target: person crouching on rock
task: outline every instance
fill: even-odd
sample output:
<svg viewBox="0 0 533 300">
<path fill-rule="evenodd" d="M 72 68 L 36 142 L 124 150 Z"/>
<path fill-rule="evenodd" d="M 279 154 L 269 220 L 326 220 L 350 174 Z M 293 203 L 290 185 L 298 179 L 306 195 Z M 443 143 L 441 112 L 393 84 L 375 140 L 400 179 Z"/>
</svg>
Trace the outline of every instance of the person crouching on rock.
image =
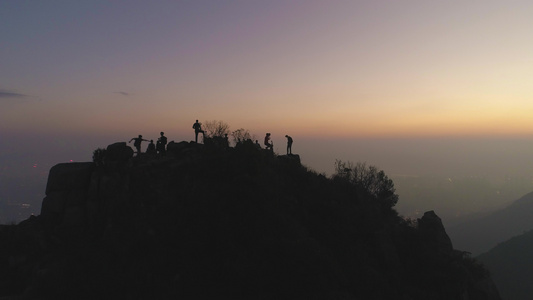
<svg viewBox="0 0 533 300">
<path fill-rule="evenodd" d="M 270 133 L 266 133 L 265 140 L 264 138 L 264 143 L 266 147 L 266 149 L 271 149 L 269 150 L 273 151 L 273 142 L 270 142 L 271 136 L 270 138 L 271 134 Z"/>
</svg>

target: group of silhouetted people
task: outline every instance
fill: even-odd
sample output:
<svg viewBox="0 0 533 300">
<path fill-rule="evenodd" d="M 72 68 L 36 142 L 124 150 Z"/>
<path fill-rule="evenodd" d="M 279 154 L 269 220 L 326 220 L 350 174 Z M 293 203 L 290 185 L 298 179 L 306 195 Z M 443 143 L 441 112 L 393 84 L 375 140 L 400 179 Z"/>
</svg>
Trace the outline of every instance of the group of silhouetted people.
<svg viewBox="0 0 533 300">
<path fill-rule="evenodd" d="M 151 139 L 146 151 L 147 154 L 159 154 L 163 155 L 166 153 L 167 137 L 164 136 L 164 132 L 161 132 L 156 144 L 152 141 Z M 192 127 L 195 133 L 195 142 L 198 143 L 198 135 L 200 132 L 205 139 L 205 132 L 202 128 L 200 123 L 196 120 Z M 132 138 L 129 142 L 134 141 L 134 146 L 137 151 L 138 156 L 141 152 L 141 145 L 142 141 L 149 141 L 142 138 L 142 135 L 140 135 L 136 138 Z M 267 150 L 273 151 L 274 144 L 271 140 L 271 133 L 266 133 L 264 140 L 264 145 Z M 292 148 L 293 140 L 291 136 L 285 135 L 287 139 L 287 155 L 292 155 Z M 261 147 L 257 139 L 254 144 L 260 149 Z M 226 133 L 225 138 L 226 142 L 228 138 Z"/>
<path fill-rule="evenodd" d="M 273 151 L 274 144 L 273 143 L 271 140 L 271 133 L 266 133 L 266 135 L 264 139 L 264 143 L 267 150 L 269 150 Z M 287 155 L 292 155 L 292 148 L 293 140 L 291 136 L 285 135 L 285 136 L 287 139 Z"/>
<path fill-rule="evenodd" d="M 164 136 L 164 132 L 160 132 L 160 136 L 158 139 L 156 144 L 155 145 L 152 139 L 148 142 L 150 142 L 146 150 L 147 155 L 148 154 L 159 154 L 163 155 L 166 153 L 167 137 Z M 137 151 L 137 155 L 138 155 L 143 152 L 141 150 L 141 145 L 142 141 L 148 141 L 148 140 L 142 138 L 142 135 L 140 135 L 136 138 L 132 138 L 129 142 L 135 141 L 134 142 L 134 147 L 135 147 Z"/>
</svg>

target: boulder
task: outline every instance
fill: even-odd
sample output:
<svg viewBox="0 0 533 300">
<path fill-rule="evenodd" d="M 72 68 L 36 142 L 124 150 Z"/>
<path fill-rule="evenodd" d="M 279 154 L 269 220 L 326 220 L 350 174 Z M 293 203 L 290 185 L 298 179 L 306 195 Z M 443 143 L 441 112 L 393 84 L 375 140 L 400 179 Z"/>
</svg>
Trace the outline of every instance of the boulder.
<svg viewBox="0 0 533 300">
<path fill-rule="evenodd" d="M 127 142 L 118 142 L 107 146 L 105 158 L 106 162 L 125 162 L 132 158 L 134 153 L 133 149 L 131 147 L 127 146 Z"/>
</svg>

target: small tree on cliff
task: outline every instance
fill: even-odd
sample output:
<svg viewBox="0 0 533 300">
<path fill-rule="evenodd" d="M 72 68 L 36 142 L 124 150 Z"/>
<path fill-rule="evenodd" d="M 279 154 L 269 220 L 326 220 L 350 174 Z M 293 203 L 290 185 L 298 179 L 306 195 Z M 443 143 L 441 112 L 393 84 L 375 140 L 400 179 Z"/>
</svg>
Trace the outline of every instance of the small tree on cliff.
<svg viewBox="0 0 533 300">
<path fill-rule="evenodd" d="M 231 133 L 231 135 L 233 138 L 234 143 L 236 144 L 240 141 L 243 142 L 246 140 L 254 140 L 255 138 L 255 136 L 251 134 L 250 134 L 249 130 L 243 128 L 239 128 Z"/>
<path fill-rule="evenodd" d="M 335 160 L 335 171 L 334 178 L 348 181 L 357 187 L 363 189 L 380 202 L 383 208 L 391 208 L 396 205 L 399 197 L 395 192 L 395 189 L 393 181 L 387 177 L 383 171 L 374 166 L 359 162 L 355 164 L 351 162 L 346 162 L 339 160 Z"/>
<path fill-rule="evenodd" d="M 205 132 L 205 137 L 207 138 L 220 137 L 224 137 L 225 134 L 230 134 L 230 129 L 229 131 L 230 126 L 226 123 L 222 121 L 216 120 L 212 120 L 214 121 L 206 121 L 203 125 L 203 129 Z"/>
<path fill-rule="evenodd" d="M 93 151 L 93 162 L 97 165 L 95 166 L 100 166 L 104 164 L 105 157 L 106 153 L 106 149 L 102 148 L 98 148 Z"/>
</svg>

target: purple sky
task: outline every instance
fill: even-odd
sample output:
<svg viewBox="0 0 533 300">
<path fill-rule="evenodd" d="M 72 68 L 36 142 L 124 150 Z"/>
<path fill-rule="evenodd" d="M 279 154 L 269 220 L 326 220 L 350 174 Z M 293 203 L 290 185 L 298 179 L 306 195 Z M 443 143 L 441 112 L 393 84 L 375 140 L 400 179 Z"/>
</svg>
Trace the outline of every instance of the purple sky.
<svg viewBox="0 0 533 300">
<path fill-rule="evenodd" d="M 532 67 L 533 39 L 531 35 L 533 6 L 527 1 L 447 1 L 443 2 L 411 1 L 312 1 L 301 1 L 3 1 L 0 5 L 0 23 L 2 30 L 0 89 L 2 131 L 15 130 L 49 132 L 91 132 L 97 134 L 110 130 L 130 135 L 140 131 L 158 131 L 162 127 L 185 132 L 193 119 L 209 120 L 221 119 L 236 127 L 244 127 L 260 133 L 278 130 L 281 137 L 287 129 L 295 135 L 353 138 L 366 137 L 485 135 L 531 135 L 533 105 L 530 100 L 533 90 L 529 83 L 533 76 Z"/>
</svg>

